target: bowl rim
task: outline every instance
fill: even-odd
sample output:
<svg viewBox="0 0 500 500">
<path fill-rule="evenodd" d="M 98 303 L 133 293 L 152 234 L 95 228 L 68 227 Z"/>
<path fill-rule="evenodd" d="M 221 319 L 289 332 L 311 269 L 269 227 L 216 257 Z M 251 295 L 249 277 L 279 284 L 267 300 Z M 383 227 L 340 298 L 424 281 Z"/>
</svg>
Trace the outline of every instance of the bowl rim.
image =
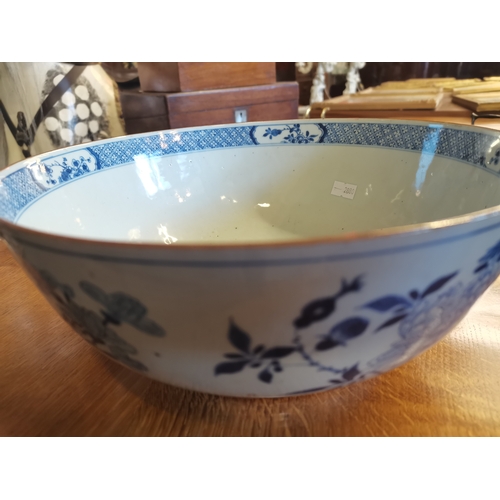
<svg viewBox="0 0 500 500">
<path fill-rule="evenodd" d="M 179 250 L 192 251 L 254 250 L 276 248 L 292 248 L 357 242 L 438 231 L 500 216 L 500 204 L 493 207 L 461 215 L 429 222 L 419 223 L 365 231 L 351 231 L 341 235 L 297 238 L 292 240 L 255 242 L 248 241 L 220 243 L 191 242 L 170 244 L 160 243 L 118 241 L 68 236 L 24 227 L 0 217 L 0 240 L 5 231 L 24 234 L 29 237 L 48 239 L 50 242 L 94 247 L 119 248 L 131 250 L 160 250 L 170 252 Z M 405 124 L 427 126 L 440 126 L 451 129 L 474 131 L 500 137 L 500 130 L 476 125 L 468 125 L 436 121 L 365 118 L 344 118 L 314 119 L 298 118 L 293 120 L 274 120 L 225 124 L 169 129 L 137 134 L 122 135 L 94 141 L 90 145 L 99 145 L 124 140 L 150 136 L 162 133 L 176 133 L 180 131 L 189 131 L 246 126 L 264 126 L 272 124 L 309 123 L 380 123 Z M 56 149 L 13 163 L 0 171 L 0 183 L 3 178 L 21 168 L 32 158 L 47 156 L 55 153 L 62 154 L 66 151 L 81 148 L 81 144 Z"/>
</svg>

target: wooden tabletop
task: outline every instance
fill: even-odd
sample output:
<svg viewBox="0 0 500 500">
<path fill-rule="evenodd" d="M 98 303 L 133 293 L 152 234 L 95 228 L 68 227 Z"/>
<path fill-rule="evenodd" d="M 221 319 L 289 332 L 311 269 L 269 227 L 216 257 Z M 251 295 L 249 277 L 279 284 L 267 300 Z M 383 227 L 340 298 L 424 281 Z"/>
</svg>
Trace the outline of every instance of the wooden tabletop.
<svg viewBox="0 0 500 500">
<path fill-rule="evenodd" d="M 373 379 L 323 393 L 284 399 L 260 399 L 254 400 L 220 397 L 187 391 L 150 380 L 115 363 L 82 340 L 54 311 L 16 263 L 4 243 L 0 241 L 0 435 L 5 436 L 500 436 L 500 278 L 479 300 L 459 326 L 430 350 L 402 367 Z M 485 121 L 484 125 L 500 129 L 500 120 Z"/>
<path fill-rule="evenodd" d="M 187 391 L 150 380 L 116 364 L 82 340 L 52 309 L 14 260 L 4 243 L 0 244 L 0 435 L 9 436 L 495 436 L 500 435 L 500 279 L 481 298 L 461 324 L 443 340 L 424 354 L 404 366 L 377 378 L 320 394 L 292 398 L 251 400 L 219 397 Z"/>
</svg>

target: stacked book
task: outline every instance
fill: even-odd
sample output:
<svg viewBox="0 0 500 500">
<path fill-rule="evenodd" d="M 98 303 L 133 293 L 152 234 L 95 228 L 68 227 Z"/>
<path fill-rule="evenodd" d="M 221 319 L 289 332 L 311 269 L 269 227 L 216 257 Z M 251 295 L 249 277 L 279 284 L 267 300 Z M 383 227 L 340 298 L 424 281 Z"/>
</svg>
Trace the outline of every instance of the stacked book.
<svg viewBox="0 0 500 500">
<path fill-rule="evenodd" d="M 452 77 L 445 78 L 411 79 L 404 81 L 393 81 L 385 82 L 376 87 L 370 88 L 355 94 L 345 95 L 320 103 L 313 103 L 312 108 L 320 107 L 338 111 L 363 110 L 427 110 L 434 111 L 444 99 L 448 102 L 453 102 L 475 111 L 488 110 L 500 110 L 500 77 L 489 77 L 482 80 L 477 78 L 460 80 Z"/>
<path fill-rule="evenodd" d="M 453 102 L 462 106 L 475 112 L 500 112 L 500 77 L 486 77 L 483 82 L 473 85 L 457 89 L 456 88 L 452 94 L 452 100 Z"/>
</svg>

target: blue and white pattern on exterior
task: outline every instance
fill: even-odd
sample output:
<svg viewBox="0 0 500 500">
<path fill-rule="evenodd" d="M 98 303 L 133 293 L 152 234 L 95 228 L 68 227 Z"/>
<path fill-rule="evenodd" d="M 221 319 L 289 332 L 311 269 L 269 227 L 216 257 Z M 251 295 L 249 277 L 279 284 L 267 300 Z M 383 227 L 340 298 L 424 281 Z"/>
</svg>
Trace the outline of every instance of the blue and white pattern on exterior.
<svg viewBox="0 0 500 500">
<path fill-rule="evenodd" d="M 432 346 L 457 324 L 474 303 L 496 279 L 500 270 L 500 241 L 479 258 L 475 268 L 464 273 L 460 270 L 438 277 L 421 290 L 413 289 L 406 294 L 388 294 L 368 300 L 364 298 L 354 310 L 355 315 L 332 322 L 339 301 L 343 301 L 345 296 L 361 294 L 365 284 L 361 275 L 351 280 L 343 280 L 337 292 L 329 296 L 318 298 L 306 304 L 292 323 L 289 343 L 269 346 L 253 341 L 252 336 L 241 328 L 231 317 L 227 337 L 233 352 L 225 353 L 214 369 L 214 376 L 247 373 L 252 377 L 252 370 L 261 383 L 270 384 L 285 371 L 305 364 L 318 373 L 318 382 L 322 384 L 292 394 L 313 392 L 346 385 L 371 377 L 399 366 Z M 375 335 L 392 330 L 397 332 L 397 337 L 385 351 L 366 361 L 362 359 L 343 367 L 333 366 L 330 351 L 345 348 L 358 337 Z M 324 333 L 318 336 L 307 332 L 310 326 L 318 322 L 324 325 Z M 326 374 L 321 381 L 320 373 Z"/>
<path fill-rule="evenodd" d="M 459 160 L 498 173 L 500 169 L 500 142 L 496 134 L 462 129 L 447 128 L 440 125 L 373 123 L 316 123 L 281 123 L 252 126 L 231 126 L 192 130 L 174 130 L 155 133 L 146 136 L 116 139 L 82 148 L 72 148 L 58 155 L 43 155 L 25 163 L 24 167 L 0 179 L 0 217 L 14 222 L 25 208 L 48 190 L 96 171 L 133 162 L 136 156 L 141 155 L 160 157 L 193 151 L 240 147 L 284 146 L 315 144 L 342 145 L 357 145 L 387 148 L 419 152 L 424 150 L 429 135 L 438 138 L 434 154 Z"/>
<path fill-rule="evenodd" d="M 108 293 L 88 281 L 81 281 L 78 286 L 84 293 L 102 306 L 98 312 L 84 307 L 75 300 L 75 291 L 71 286 L 59 282 L 48 272 L 44 270 L 32 269 L 32 275 L 39 287 L 45 293 L 56 309 L 67 322 L 86 340 L 105 354 L 125 365 L 138 371 L 147 372 L 148 368 L 141 362 L 134 357 L 138 354 L 138 349 L 125 340 L 116 330 L 126 323 L 143 334 L 155 337 L 163 337 L 167 334 L 164 329 L 148 316 L 148 309 L 142 302 L 127 294 L 119 292 Z"/>
<path fill-rule="evenodd" d="M 368 297 L 363 293 L 370 276 L 366 271 L 351 279 L 342 279 L 336 291 L 330 295 L 312 298 L 280 328 L 289 332 L 289 341 L 268 345 L 266 332 L 255 335 L 245 330 L 234 315 L 229 318 L 227 331 L 228 349 L 222 353 L 212 372 L 213 377 L 233 377 L 240 383 L 254 378 L 260 384 L 280 384 L 289 373 L 306 368 L 314 385 L 305 389 L 280 395 L 309 393 L 347 385 L 382 373 L 398 366 L 429 348 L 444 336 L 463 316 L 500 273 L 500 240 L 468 268 L 437 276 L 423 287 Z M 157 323 L 155 319 L 150 317 L 147 298 L 139 300 L 130 294 L 111 289 L 107 291 L 87 280 L 79 280 L 77 288 L 60 282 L 46 270 L 32 269 L 32 276 L 64 319 L 86 340 L 106 354 L 124 365 L 141 372 L 149 372 L 147 360 L 140 352 L 140 336 L 136 345 L 125 339 L 126 327 L 131 327 L 142 336 L 165 338 L 170 325 Z M 370 350 L 360 355 L 358 359 L 342 365 L 353 343 L 362 337 L 391 338 L 390 344 L 379 352 Z M 339 305 L 348 298 L 354 298 L 355 307 L 346 315 L 339 314 Z M 92 309 L 80 302 L 85 295 L 98 305 L 98 310 Z M 334 358 L 332 351 L 340 355 Z"/>
</svg>

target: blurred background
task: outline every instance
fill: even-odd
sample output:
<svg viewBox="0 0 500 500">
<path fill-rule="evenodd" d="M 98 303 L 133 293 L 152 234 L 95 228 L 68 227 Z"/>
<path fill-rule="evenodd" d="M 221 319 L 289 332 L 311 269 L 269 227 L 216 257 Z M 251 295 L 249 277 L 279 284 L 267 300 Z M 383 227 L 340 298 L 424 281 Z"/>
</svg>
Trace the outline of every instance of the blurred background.
<svg viewBox="0 0 500 500">
<path fill-rule="evenodd" d="M 103 62 L 99 63 L 50 62 L 46 63 L 0 63 L 0 169 L 25 158 L 59 148 L 116 136 L 176 128 L 230 123 L 307 118 L 394 118 L 469 123 L 478 118 L 490 126 L 500 125 L 500 63 L 436 62 L 357 62 L 169 63 Z"/>
</svg>

